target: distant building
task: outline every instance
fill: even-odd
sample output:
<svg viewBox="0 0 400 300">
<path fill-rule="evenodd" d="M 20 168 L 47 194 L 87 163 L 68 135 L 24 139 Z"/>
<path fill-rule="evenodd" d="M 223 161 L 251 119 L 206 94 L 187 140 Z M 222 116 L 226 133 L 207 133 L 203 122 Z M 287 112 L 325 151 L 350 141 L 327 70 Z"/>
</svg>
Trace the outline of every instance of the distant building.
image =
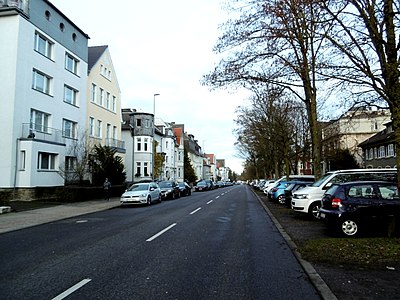
<svg viewBox="0 0 400 300">
<path fill-rule="evenodd" d="M 393 129 L 393 122 L 389 122 L 385 124 L 386 128 L 364 141 L 358 145 L 362 149 L 364 156 L 364 166 L 367 168 L 391 168 L 396 167 L 396 158 L 395 133 Z"/>
<path fill-rule="evenodd" d="M 356 108 L 349 111 L 340 118 L 329 122 L 323 127 L 322 132 L 323 158 L 323 169 L 325 172 L 330 170 L 330 161 L 338 149 L 342 150 L 347 148 L 361 166 L 363 163 L 363 154 L 361 150 L 358 146 L 361 142 L 378 132 L 384 129 L 385 125 L 384 124 L 390 121 L 391 117 L 390 111 L 386 109 L 378 110 L 373 110 L 366 108 Z"/>
</svg>

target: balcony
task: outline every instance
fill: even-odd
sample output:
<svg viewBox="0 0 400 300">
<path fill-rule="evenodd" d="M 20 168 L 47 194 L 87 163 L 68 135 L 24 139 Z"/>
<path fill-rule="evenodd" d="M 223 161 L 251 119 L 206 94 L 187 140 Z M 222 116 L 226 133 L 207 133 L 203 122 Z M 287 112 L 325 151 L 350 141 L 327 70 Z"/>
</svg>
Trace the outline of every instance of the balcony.
<svg viewBox="0 0 400 300">
<path fill-rule="evenodd" d="M 0 0 L 0 16 L 2 15 L 15 14 L 17 10 L 22 12 L 27 15 L 29 15 L 29 4 L 30 0 Z"/>
<path fill-rule="evenodd" d="M 120 153 L 126 153 L 125 144 L 125 142 L 120 140 L 110 138 L 106 138 L 105 141 L 105 146 L 112 147 L 110 148 L 114 148 Z"/>
<path fill-rule="evenodd" d="M 26 123 L 22 123 L 22 134 L 20 138 L 23 139 L 30 139 L 39 141 L 43 141 L 51 143 L 64 144 L 65 146 L 65 136 L 64 138 L 61 130 L 60 130 L 48 127 L 38 128 L 42 126 L 35 126 L 35 124 Z"/>
</svg>

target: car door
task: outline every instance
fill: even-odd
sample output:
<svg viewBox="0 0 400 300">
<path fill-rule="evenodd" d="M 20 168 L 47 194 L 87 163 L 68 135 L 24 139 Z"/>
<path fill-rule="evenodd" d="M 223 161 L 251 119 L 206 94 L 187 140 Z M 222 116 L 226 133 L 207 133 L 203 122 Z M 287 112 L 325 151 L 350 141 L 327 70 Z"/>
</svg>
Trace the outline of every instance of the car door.
<svg viewBox="0 0 400 300">
<path fill-rule="evenodd" d="M 154 183 L 150 183 L 150 190 L 151 200 L 153 201 L 158 199 L 159 197 L 159 193 L 157 187 Z"/>
<path fill-rule="evenodd" d="M 355 184 L 349 187 L 347 195 L 347 202 L 346 207 L 347 211 L 355 214 L 361 219 L 367 221 L 376 219 L 377 217 L 381 215 L 380 208 L 380 199 L 373 184 L 365 184 Z"/>
</svg>

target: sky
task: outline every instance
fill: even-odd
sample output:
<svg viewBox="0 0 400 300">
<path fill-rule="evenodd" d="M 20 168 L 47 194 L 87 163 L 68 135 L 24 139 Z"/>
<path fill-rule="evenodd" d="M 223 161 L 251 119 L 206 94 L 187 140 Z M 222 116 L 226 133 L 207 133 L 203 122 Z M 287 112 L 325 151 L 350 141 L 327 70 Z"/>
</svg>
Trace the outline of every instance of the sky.
<svg viewBox="0 0 400 300">
<path fill-rule="evenodd" d="M 222 7 L 222 3 L 218 0 L 156 0 L 134 1 L 124 0 L 120 1 L 98 0 L 50 0 L 53 4 L 77 26 L 90 37 L 89 46 L 108 45 L 121 92 L 121 108 L 133 108 L 144 112 L 153 113 L 154 94 L 159 94 L 155 99 L 155 116 L 165 121 L 185 125 L 185 131 L 193 135 L 205 153 L 215 154 L 217 159 L 225 159 L 226 165 L 238 174 L 242 173 L 242 160 L 234 146 L 236 139 L 233 133 L 236 107 L 244 105 L 247 95 L 246 91 L 232 92 L 222 90 L 212 91 L 200 84 L 202 76 L 210 72 L 218 62 L 218 57 L 212 50 L 222 32 L 217 28 L 230 17 Z"/>
</svg>

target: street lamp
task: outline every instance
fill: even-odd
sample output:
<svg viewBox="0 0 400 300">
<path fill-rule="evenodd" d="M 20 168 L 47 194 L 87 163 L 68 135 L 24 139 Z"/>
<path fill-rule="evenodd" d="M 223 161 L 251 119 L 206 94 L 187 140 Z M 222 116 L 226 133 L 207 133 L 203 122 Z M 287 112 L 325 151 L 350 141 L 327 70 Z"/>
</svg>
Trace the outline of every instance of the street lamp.
<svg viewBox="0 0 400 300">
<path fill-rule="evenodd" d="M 155 102 L 156 96 L 157 96 L 161 95 L 159 93 L 155 93 L 153 96 L 153 135 L 152 152 L 152 179 L 154 182 L 155 162 L 155 150 L 156 152 L 155 143 L 155 107 Z"/>
</svg>

